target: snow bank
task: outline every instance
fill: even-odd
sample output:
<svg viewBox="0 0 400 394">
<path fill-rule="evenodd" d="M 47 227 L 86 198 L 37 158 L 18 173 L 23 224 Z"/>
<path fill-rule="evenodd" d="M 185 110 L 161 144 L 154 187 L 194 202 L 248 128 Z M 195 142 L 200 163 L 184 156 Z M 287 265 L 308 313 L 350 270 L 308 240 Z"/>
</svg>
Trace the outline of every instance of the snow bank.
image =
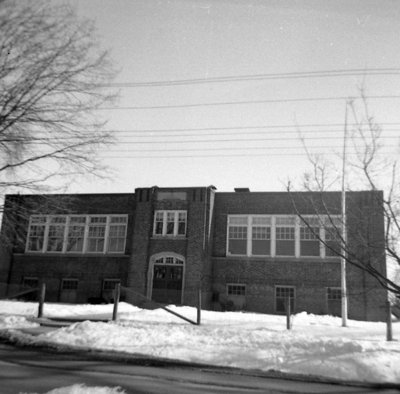
<svg viewBox="0 0 400 394">
<path fill-rule="evenodd" d="M 92 386 L 88 386 L 80 384 L 69 386 L 57 388 L 47 392 L 46 394 L 123 394 L 126 392 L 119 387 L 112 388 L 106 387 Z M 26 394 L 34 394 L 36 393 L 24 393 Z"/>
<path fill-rule="evenodd" d="M 32 342 L 106 350 L 223 366 L 227 366 L 266 371 L 275 370 L 290 373 L 315 375 L 350 381 L 400 383 L 400 369 L 398 365 L 400 358 L 400 342 L 385 342 L 385 323 L 362 322 L 349 320 L 348 327 L 341 327 L 341 319 L 329 316 L 319 316 L 302 313 L 293 316 L 293 329 L 287 332 L 285 316 L 255 314 L 251 313 L 202 311 L 202 324 L 196 327 L 161 309 L 149 311 L 140 309 L 121 302 L 118 322 L 97 322 L 83 321 L 32 338 L 21 332 L 13 331 L 13 337 L 23 342 Z M 57 304 L 46 306 L 46 314 L 61 316 L 80 316 L 98 314 L 103 315 L 112 313 L 112 305 L 81 305 L 77 306 Z M 194 320 L 197 312 L 194 308 L 170 306 L 174 310 Z M 23 323 L 23 317 L 18 317 L 9 315 L 8 329 Z M 19 308 L 28 312 L 27 304 L 14 306 L 14 312 L 18 313 Z M 394 323 L 394 336 L 398 338 L 400 333 L 399 324 Z M 0 312 L 4 304 L 0 301 Z"/>
</svg>

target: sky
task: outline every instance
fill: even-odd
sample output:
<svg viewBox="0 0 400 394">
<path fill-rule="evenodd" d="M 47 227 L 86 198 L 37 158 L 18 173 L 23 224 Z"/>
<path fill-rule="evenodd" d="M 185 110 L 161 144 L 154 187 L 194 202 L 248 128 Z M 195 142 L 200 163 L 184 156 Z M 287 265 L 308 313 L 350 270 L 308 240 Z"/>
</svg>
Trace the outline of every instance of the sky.
<svg viewBox="0 0 400 394">
<path fill-rule="evenodd" d="M 346 101 L 351 97 L 358 98 L 360 86 L 365 88 L 370 112 L 383 127 L 382 156 L 399 155 L 400 115 L 398 108 L 400 101 L 400 3 L 396 1 L 345 0 L 329 1 L 291 0 L 286 1 L 230 0 L 67 0 L 81 17 L 94 19 L 101 46 L 110 50 L 111 58 L 119 72 L 114 81 L 121 96 L 116 104 L 101 111 L 101 116 L 107 120 L 106 128 L 115 136 L 116 144 L 98 151 L 102 162 L 110 167 L 110 177 L 103 179 L 85 179 L 68 187 L 68 192 L 132 192 L 135 187 L 200 186 L 215 185 L 219 191 L 230 191 L 237 187 L 248 187 L 253 191 L 283 190 L 288 180 L 295 181 L 310 167 L 299 137 L 300 130 L 310 151 L 323 154 L 338 162 L 343 143 Z"/>
</svg>

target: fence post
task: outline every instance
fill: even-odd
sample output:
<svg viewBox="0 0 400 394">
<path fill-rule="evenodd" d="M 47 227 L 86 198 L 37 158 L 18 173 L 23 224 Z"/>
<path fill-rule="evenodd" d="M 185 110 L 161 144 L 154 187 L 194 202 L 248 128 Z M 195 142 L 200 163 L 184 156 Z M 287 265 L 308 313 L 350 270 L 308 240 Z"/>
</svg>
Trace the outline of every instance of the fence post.
<svg viewBox="0 0 400 394">
<path fill-rule="evenodd" d="M 198 293 L 198 297 L 197 314 L 197 325 L 200 325 L 201 321 L 201 301 L 202 294 L 201 289 L 199 286 Z"/>
<path fill-rule="evenodd" d="M 112 319 L 113 321 L 117 320 L 118 312 L 118 306 L 120 298 L 120 294 L 121 288 L 120 283 L 117 283 L 114 290 L 114 299 L 113 314 Z"/>
<path fill-rule="evenodd" d="M 290 318 L 291 314 L 290 301 L 290 297 L 287 297 L 285 301 L 286 305 L 286 324 L 287 330 L 290 330 L 291 328 L 291 323 Z"/>
<path fill-rule="evenodd" d="M 44 283 L 42 283 L 40 288 L 39 291 L 39 303 L 38 314 L 38 318 L 44 317 L 43 316 L 43 309 L 44 305 L 46 288 L 46 284 Z"/>
<path fill-rule="evenodd" d="M 392 318 L 391 305 L 390 301 L 387 301 L 386 304 L 386 311 L 387 315 L 386 318 L 387 318 L 386 325 L 386 339 L 387 341 L 391 341 L 393 340 L 392 327 Z"/>
</svg>

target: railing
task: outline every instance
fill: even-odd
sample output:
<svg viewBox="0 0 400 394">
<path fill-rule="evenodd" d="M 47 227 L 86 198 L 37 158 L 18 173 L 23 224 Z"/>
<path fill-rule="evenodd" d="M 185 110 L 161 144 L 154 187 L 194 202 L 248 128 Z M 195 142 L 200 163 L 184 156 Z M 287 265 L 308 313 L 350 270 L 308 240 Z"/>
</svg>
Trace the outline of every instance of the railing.
<svg viewBox="0 0 400 394">
<path fill-rule="evenodd" d="M 34 293 L 38 293 L 39 295 L 38 317 L 39 318 L 43 317 L 43 313 L 44 303 L 45 299 L 46 287 L 45 283 L 42 283 L 40 287 L 32 288 L 10 295 L 2 299 L 13 299 L 21 297 L 21 296 L 30 294 Z"/>
<path fill-rule="evenodd" d="M 116 320 L 118 315 L 118 306 L 120 295 L 122 290 L 126 293 L 131 293 L 160 308 L 171 314 L 172 314 L 183 320 L 188 322 L 194 325 L 200 325 L 201 321 L 201 289 L 198 290 L 198 294 L 197 317 L 197 321 L 188 318 L 178 313 L 155 301 L 154 301 L 147 297 L 129 288 L 125 287 L 121 287 L 120 284 L 117 284 L 114 291 L 114 301 L 113 316 L 113 320 Z"/>
</svg>

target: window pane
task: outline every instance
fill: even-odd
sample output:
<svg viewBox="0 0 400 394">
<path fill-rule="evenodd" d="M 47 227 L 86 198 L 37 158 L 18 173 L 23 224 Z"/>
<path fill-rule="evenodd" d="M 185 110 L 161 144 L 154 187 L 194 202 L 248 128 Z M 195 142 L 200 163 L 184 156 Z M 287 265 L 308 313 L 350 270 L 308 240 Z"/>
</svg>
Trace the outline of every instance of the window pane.
<svg viewBox="0 0 400 394">
<path fill-rule="evenodd" d="M 229 240 L 229 253 L 233 255 L 246 255 L 247 251 L 247 241 L 245 240 Z"/>
<path fill-rule="evenodd" d="M 294 216 L 277 216 L 276 219 L 276 225 L 285 226 L 294 226 L 296 221 L 296 217 Z"/>
<path fill-rule="evenodd" d="M 125 216 L 113 216 L 110 218 L 110 222 L 113 223 L 127 223 L 127 217 Z"/>
<path fill-rule="evenodd" d="M 103 252 L 104 248 L 104 239 L 88 239 L 88 251 L 91 252 Z"/>
<path fill-rule="evenodd" d="M 70 219 L 70 225 L 71 223 L 76 224 L 74 223 L 79 224 L 77 223 L 81 224 L 85 224 L 86 222 L 86 216 L 71 216 Z"/>
<path fill-rule="evenodd" d="M 267 216 L 256 216 L 252 218 L 252 224 L 255 225 L 263 225 L 270 226 L 272 222 L 271 217 Z"/>
<path fill-rule="evenodd" d="M 89 222 L 94 224 L 99 223 L 106 223 L 107 221 L 107 217 L 105 216 L 94 216 L 90 217 L 90 218 Z"/>
<path fill-rule="evenodd" d="M 41 224 L 46 223 L 46 216 L 32 216 L 31 219 L 31 223 L 34 224 Z"/>
<path fill-rule="evenodd" d="M 229 224 L 232 225 L 247 225 L 247 216 L 241 216 L 237 217 L 229 217 Z"/>
<path fill-rule="evenodd" d="M 50 223 L 64 223 L 65 225 L 66 221 L 66 216 L 55 216 L 50 218 Z"/>
<path fill-rule="evenodd" d="M 125 250 L 125 238 L 110 238 L 109 240 L 109 244 L 108 251 L 111 252 L 124 252 Z"/>
</svg>

